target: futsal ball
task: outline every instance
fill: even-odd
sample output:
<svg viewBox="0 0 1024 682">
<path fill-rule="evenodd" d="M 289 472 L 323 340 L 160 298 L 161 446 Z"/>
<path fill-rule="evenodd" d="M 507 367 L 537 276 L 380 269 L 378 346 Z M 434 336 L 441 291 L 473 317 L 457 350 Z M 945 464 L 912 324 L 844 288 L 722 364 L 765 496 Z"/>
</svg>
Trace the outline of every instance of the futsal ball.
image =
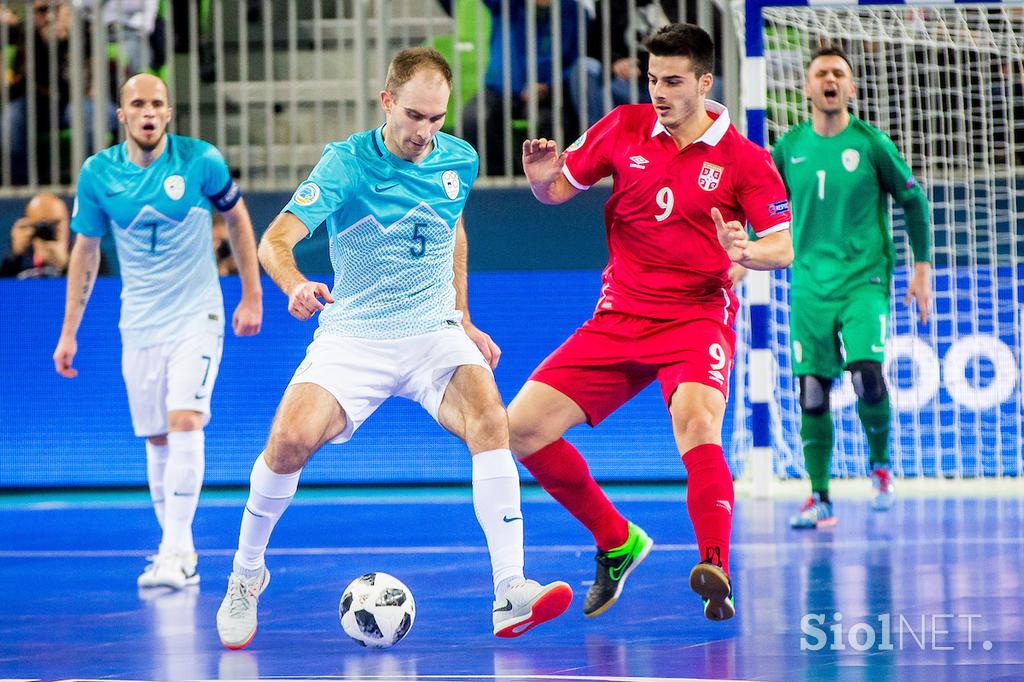
<svg viewBox="0 0 1024 682">
<path fill-rule="evenodd" d="M 348 636 L 362 646 L 373 648 L 388 648 L 403 639 L 409 631 L 415 618 L 415 603 L 410 590 L 401 581 L 386 573 L 377 572 L 364 574 L 350 583 L 343 593 L 339 606 L 339 615 L 342 628 Z"/>
</svg>

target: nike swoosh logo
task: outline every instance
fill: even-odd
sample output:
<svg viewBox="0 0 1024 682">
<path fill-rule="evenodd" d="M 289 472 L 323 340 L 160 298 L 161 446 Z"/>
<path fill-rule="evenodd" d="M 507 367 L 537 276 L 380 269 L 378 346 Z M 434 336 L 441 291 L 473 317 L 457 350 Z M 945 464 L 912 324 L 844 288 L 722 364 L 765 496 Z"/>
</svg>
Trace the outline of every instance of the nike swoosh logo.
<svg viewBox="0 0 1024 682">
<path fill-rule="evenodd" d="M 106 191 L 106 196 L 110 197 L 124 192 L 126 188 L 120 187 L 114 188 L 108 188 Z"/>
<path fill-rule="evenodd" d="M 806 160 L 806 157 L 790 157 L 790 163 L 794 165 L 800 164 Z"/>
<path fill-rule="evenodd" d="M 208 396 L 204 395 L 200 395 L 198 392 L 194 397 L 195 400 L 201 400 L 206 398 Z"/>
<path fill-rule="evenodd" d="M 184 496 L 193 496 L 196 494 L 194 493 L 183 493 L 175 491 L 172 494 L 177 497 Z"/>
<path fill-rule="evenodd" d="M 885 348 L 884 346 L 880 346 L 872 344 L 871 347 L 871 351 L 881 353 L 879 352 L 884 352 Z"/>
<path fill-rule="evenodd" d="M 522 517 L 510 517 L 506 515 L 504 516 L 503 517 L 503 521 L 507 523 L 518 520 L 522 521 Z"/>
<path fill-rule="evenodd" d="M 621 577 L 625 570 L 632 562 L 632 557 L 627 555 L 618 566 L 609 568 L 609 575 L 614 581 L 618 581 Z"/>
<path fill-rule="evenodd" d="M 496 608 L 495 607 L 494 612 L 509 611 L 513 610 L 512 604 L 511 604 L 510 600 L 506 599 L 506 605 L 502 607 Z"/>
<path fill-rule="evenodd" d="M 376 192 L 382 192 L 387 190 L 398 186 L 398 183 L 392 183 L 388 184 L 377 184 L 374 188 Z"/>
<path fill-rule="evenodd" d="M 245 507 L 245 511 L 246 511 L 255 517 L 260 518 L 266 518 L 265 515 L 258 514 L 249 509 L 247 505 Z"/>
</svg>

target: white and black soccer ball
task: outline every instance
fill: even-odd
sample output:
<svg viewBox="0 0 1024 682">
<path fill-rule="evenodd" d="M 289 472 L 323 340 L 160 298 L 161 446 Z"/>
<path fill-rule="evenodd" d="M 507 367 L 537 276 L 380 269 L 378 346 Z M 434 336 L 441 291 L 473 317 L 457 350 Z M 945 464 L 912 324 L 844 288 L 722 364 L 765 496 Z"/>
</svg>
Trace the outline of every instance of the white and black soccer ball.
<svg viewBox="0 0 1024 682">
<path fill-rule="evenodd" d="M 373 648 L 388 648 L 403 639 L 411 628 L 415 618 L 415 603 L 411 592 L 405 584 L 389 574 L 377 572 L 366 574 L 352 581 L 344 591 L 339 606 L 339 616 L 342 627 L 346 634 L 362 646 Z"/>
</svg>

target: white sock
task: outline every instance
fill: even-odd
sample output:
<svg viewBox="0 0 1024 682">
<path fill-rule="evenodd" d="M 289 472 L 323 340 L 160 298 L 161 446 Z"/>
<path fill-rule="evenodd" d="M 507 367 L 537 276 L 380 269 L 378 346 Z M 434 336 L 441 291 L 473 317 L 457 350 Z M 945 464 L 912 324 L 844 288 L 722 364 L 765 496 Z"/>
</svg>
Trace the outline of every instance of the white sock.
<svg viewBox="0 0 1024 682">
<path fill-rule="evenodd" d="M 473 503 L 478 521 L 485 534 L 490 555 L 496 597 L 500 598 L 509 585 L 523 578 L 524 557 L 522 513 L 520 503 L 520 486 L 519 473 L 513 456 L 509 448 L 478 453 L 472 457 Z"/>
<path fill-rule="evenodd" d="M 262 569 L 264 563 L 264 556 L 272 531 L 278 520 L 290 503 L 297 489 L 301 470 L 290 474 L 277 474 L 270 469 L 262 452 L 254 464 L 250 479 L 250 491 L 243 514 L 239 536 L 239 546 L 234 558 L 235 570 L 250 571 Z"/>
<path fill-rule="evenodd" d="M 146 440 L 147 479 L 155 514 L 161 528 L 163 527 L 164 511 L 164 476 L 168 458 L 168 445 L 156 445 Z"/>
<path fill-rule="evenodd" d="M 168 457 L 164 474 L 164 512 L 163 537 L 160 547 L 161 553 L 190 553 L 195 551 L 192 533 L 192 523 L 198 504 L 205 466 L 203 430 L 195 431 L 174 432 L 168 433 Z"/>
</svg>

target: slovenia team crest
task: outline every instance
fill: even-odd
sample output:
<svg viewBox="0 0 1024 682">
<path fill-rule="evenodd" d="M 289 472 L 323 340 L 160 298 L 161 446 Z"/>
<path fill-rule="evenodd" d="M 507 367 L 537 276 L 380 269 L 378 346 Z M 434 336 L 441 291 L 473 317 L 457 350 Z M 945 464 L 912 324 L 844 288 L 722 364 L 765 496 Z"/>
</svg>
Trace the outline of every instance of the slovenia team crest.
<svg viewBox="0 0 1024 682">
<path fill-rule="evenodd" d="M 442 175 L 441 181 L 448 198 L 454 200 L 458 195 L 460 187 L 460 182 L 458 174 L 453 170 L 446 170 Z"/>
<path fill-rule="evenodd" d="M 841 158 L 844 167 L 848 172 L 852 172 L 856 170 L 859 164 L 860 156 L 859 152 L 855 149 L 849 148 L 843 151 Z"/>
<path fill-rule="evenodd" d="M 185 185 L 184 178 L 179 175 L 173 175 L 166 178 L 163 184 L 165 192 L 169 198 L 176 201 L 182 198 L 185 190 Z"/>
<path fill-rule="evenodd" d="M 713 191 L 718 187 L 723 173 L 723 167 L 705 161 L 702 166 L 698 180 L 698 184 L 701 189 L 705 191 Z"/>
</svg>

